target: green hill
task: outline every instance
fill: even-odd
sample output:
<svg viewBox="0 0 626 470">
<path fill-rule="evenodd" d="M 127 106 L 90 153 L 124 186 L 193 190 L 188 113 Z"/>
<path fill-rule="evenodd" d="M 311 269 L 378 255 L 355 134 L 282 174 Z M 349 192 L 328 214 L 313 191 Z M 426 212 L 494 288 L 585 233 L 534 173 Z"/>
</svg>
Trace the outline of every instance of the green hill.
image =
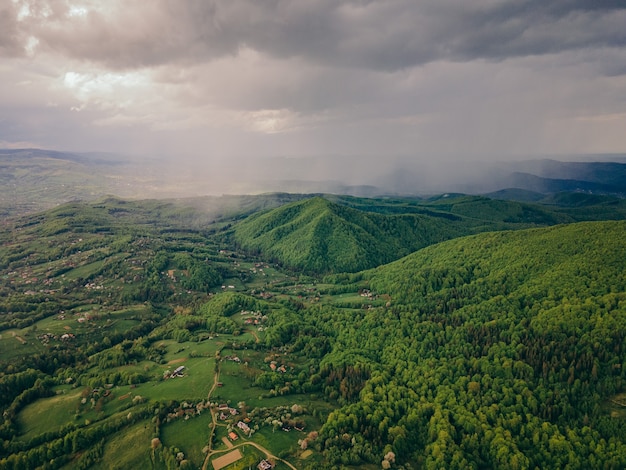
<svg viewBox="0 0 626 470">
<path fill-rule="evenodd" d="M 332 442 L 330 454 L 343 447 L 341 440 L 333 440 L 333 436 L 349 435 L 353 442 L 369 442 L 381 453 L 393 450 L 396 460 L 431 468 L 623 468 L 626 463 L 626 422 L 617 397 L 623 396 L 626 379 L 626 243 L 624 222 L 596 222 L 520 231 L 482 234 L 433 245 L 395 262 L 352 277 L 388 303 L 360 315 L 346 310 L 334 314 L 332 326 L 325 315 L 325 327 L 336 332 L 331 354 L 323 360 L 330 364 L 351 363 L 372 372 L 355 401 L 332 414 L 320 434 Z M 360 351 L 359 361 L 350 358 L 354 350 Z"/>
<path fill-rule="evenodd" d="M 286 205 L 268 212 L 253 216 L 239 223 L 234 230 L 235 239 L 244 248 L 259 252 L 290 267 L 303 269 L 310 272 L 352 272 L 369 268 L 386 263 L 420 248 L 462 234 L 464 226 L 453 227 L 448 220 L 416 214 L 384 215 L 357 210 L 331 202 L 321 197 L 314 198 Z"/>
<path fill-rule="evenodd" d="M 262 213 L 254 214 L 234 227 L 234 239 L 243 248 L 289 267 L 317 273 L 340 272 L 355 272 L 390 262 L 419 249 L 448 239 L 484 231 L 551 225 L 575 221 L 574 217 L 540 205 L 488 199 L 484 197 L 457 195 L 428 201 L 405 199 L 370 199 L 341 196 L 315 197 L 293 203 Z"/>
</svg>

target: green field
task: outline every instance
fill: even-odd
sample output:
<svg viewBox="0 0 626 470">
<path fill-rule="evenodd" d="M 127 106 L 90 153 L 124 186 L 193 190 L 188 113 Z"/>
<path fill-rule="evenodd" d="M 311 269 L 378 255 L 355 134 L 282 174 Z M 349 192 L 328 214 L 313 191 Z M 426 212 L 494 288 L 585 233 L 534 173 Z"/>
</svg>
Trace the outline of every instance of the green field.
<svg viewBox="0 0 626 470">
<path fill-rule="evenodd" d="M 211 422 L 211 414 L 207 409 L 199 416 L 195 416 L 186 420 L 184 419 L 178 419 L 162 426 L 161 440 L 165 446 L 178 448 L 185 454 L 186 458 L 192 462 L 197 468 L 201 467 L 204 460 L 204 455 L 201 450 L 208 444 L 210 433 L 209 426 Z"/>
<path fill-rule="evenodd" d="M 29 356 L 35 353 L 41 353 L 45 351 L 45 348 L 36 337 L 30 328 L 15 330 L 7 330 L 0 332 L 0 359 L 6 361 L 10 361 Z"/>
<path fill-rule="evenodd" d="M 185 365 L 184 376 L 151 382 L 139 385 L 136 389 L 136 393 L 148 399 L 171 400 L 194 400 L 207 398 L 210 389 L 213 383 L 215 360 L 210 358 L 196 358 L 168 366 L 160 365 L 162 371 L 175 369 L 179 365 Z"/>
<path fill-rule="evenodd" d="M 80 407 L 81 390 L 71 390 L 66 393 L 62 393 L 53 397 L 41 399 L 25 407 L 18 417 L 18 424 L 21 438 L 27 440 L 44 433 L 54 431 L 60 428 L 69 422 L 73 422 L 77 424 L 81 424 L 85 421 L 82 419 L 80 423 L 75 417 Z M 45 416 L 45 420 L 42 420 L 42 416 Z"/>
<path fill-rule="evenodd" d="M 116 470 L 153 468 L 152 465 L 150 443 L 153 436 L 151 424 L 147 422 L 141 422 L 116 434 L 106 441 L 102 460 L 91 467 L 95 470 Z M 73 468 L 73 464 L 69 464 L 66 468 L 70 470 Z"/>
<path fill-rule="evenodd" d="M 279 455 L 297 446 L 297 441 L 306 437 L 307 432 L 301 432 L 293 430 L 289 432 L 286 432 L 280 429 L 274 431 L 272 427 L 265 426 L 260 429 L 253 435 L 252 440 L 271 451 L 275 455 Z"/>
</svg>

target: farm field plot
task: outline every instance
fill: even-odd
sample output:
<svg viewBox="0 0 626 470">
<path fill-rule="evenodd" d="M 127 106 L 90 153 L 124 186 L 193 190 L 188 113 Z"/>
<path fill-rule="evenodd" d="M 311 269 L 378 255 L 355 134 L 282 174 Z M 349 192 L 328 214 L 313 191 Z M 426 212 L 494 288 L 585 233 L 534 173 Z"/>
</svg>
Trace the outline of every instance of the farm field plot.
<svg viewBox="0 0 626 470">
<path fill-rule="evenodd" d="M 201 415 L 192 417 L 188 419 L 181 418 L 169 423 L 163 425 L 161 431 L 161 438 L 163 445 L 180 449 L 189 461 L 198 468 L 200 468 L 205 457 L 201 450 L 207 445 L 210 433 L 209 426 L 212 422 L 211 418 L 211 414 L 209 410 L 204 410 Z"/>
<path fill-rule="evenodd" d="M 223 454 L 219 454 L 215 457 L 211 457 L 211 466 L 208 468 L 218 470 L 223 468 L 232 469 L 240 469 L 255 468 L 258 463 L 261 459 L 265 458 L 265 454 L 251 445 L 241 444 L 233 450 Z"/>
<path fill-rule="evenodd" d="M 219 470 L 232 464 L 238 461 L 243 457 L 241 452 L 238 448 L 232 451 L 218 457 L 214 458 L 211 462 L 212 466 L 214 470 Z"/>
<path fill-rule="evenodd" d="M 297 445 L 298 440 L 306 437 L 306 432 L 293 431 L 287 432 L 280 429 L 275 430 L 271 427 L 267 426 L 262 428 L 253 435 L 252 440 L 267 449 L 275 455 L 280 455 L 286 452 L 293 447 Z"/>
<path fill-rule="evenodd" d="M 24 357 L 32 354 L 44 352 L 45 348 L 36 337 L 32 330 L 25 328 L 23 329 L 4 330 L 0 334 L 0 359 L 6 361 L 10 361 L 20 357 Z"/>
<path fill-rule="evenodd" d="M 214 357 L 216 352 L 225 344 L 227 336 L 220 336 L 211 340 L 207 339 L 200 342 L 191 342 L 189 341 L 180 343 L 172 340 L 161 340 L 156 343 L 157 347 L 167 349 L 163 359 L 169 364 L 176 364 L 176 361 L 182 362 L 181 359 L 188 359 L 194 356 Z"/>
<path fill-rule="evenodd" d="M 139 323 L 140 319 L 147 311 L 146 307 L 123 308 L 118 310 L 106 309 L 96 303 L 89 305 L 82 305 L 68 311 L 60 312 L 56 315 L 43 319 L 36 323 L 36 331 L 39 335 L 46 332 L 60 335 L 69 332 L 76 334 L 92 333 L 96 330 L 104 330 L 105 333 L 111 333 L 125 330 Z"/>
</svg>

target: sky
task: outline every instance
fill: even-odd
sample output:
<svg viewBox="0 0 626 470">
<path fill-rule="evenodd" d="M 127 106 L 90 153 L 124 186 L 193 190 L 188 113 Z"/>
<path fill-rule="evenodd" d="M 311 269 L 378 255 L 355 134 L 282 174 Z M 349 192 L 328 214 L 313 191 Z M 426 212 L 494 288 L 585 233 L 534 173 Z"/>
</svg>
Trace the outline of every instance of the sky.
<svg viewBox="0 0 626 470">
<path fill-rule="evenodd" d="M 528 156 L 626 152 L 626 3 L 622 0 L 223 0 L 0 0 L 0 148 L 34 147 L 70 151 L 93 151 L 178 158 L 184 156 L 206 162 L 237 157 L 351 157 L 382 161 L 396 155 L 420 161 L 517 158 Z"/>
</svg>

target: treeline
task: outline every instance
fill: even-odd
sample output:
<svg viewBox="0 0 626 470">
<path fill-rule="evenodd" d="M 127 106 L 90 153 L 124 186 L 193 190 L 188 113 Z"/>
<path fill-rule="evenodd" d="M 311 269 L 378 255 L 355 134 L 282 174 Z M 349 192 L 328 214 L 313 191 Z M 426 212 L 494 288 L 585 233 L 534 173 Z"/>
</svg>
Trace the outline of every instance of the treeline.
<svg viewBox="0 0 626 470">
<path fill-rule="evenodd" d="M 46 377 L 31 370 L 27 370 L 24 374 L 18 374 L 18 380 L 11 380 L 9 384 L 4 384 L 11 387 L 11 392 L 15 393 L 20 391 L 13 399 L 9 406 L 3 408 L 3 421 L 0 427 L 0 439 L 9 440 L 17 433 L 15 419 L 18 413 L 23 407 L 37 399 L 52 395 L 51 388 L 56 382 L 51 378 Z M 25 387 L 34 376 L 38 376 L 32 386 Z M 20 386 L 25 388 L 19 388 Z"/>
</svg>

